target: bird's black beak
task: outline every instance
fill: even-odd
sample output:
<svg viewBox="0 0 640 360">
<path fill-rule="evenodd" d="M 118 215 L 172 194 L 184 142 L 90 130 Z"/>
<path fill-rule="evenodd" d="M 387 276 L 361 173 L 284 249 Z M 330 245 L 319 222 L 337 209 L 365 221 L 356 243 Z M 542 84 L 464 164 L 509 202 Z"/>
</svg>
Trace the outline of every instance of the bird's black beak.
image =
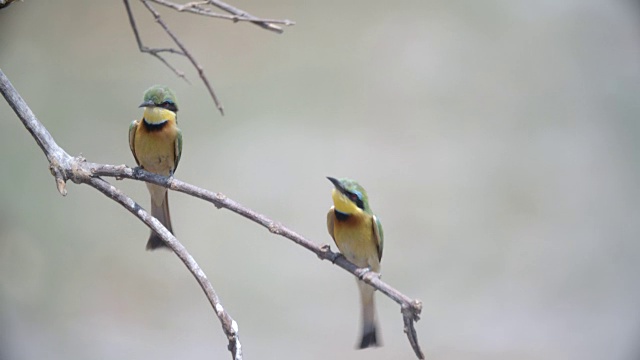
<svg viewBox="0 0 640 360">
<path fill-rule="evenodd" d="M 149 100 L 148 101 L 144 101 L 139 107 L 153 107 L 156 105 L 152 102 L 154 101 Z"/>
<path fill-rule="evenodd" d="M 346 189 L 344 188 L 342 184 L 338 179 L 331 177 L 327 177 L 328 180 L 332 182 L 336 189 L 338 189 L 342 194 L 346 193 Z"/>
</svg>

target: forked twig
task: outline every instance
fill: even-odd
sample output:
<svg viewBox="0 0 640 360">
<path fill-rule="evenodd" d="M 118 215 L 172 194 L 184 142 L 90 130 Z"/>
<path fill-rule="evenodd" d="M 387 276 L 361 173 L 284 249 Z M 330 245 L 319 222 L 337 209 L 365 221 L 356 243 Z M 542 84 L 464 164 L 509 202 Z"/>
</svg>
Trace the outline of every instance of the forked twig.
<svg viewBox="0 0 640 360">
<path fill-rule="evenodd" d="M 184 4 L 179 4 L 164 0 L 149 0 L 155 3 L 161 5 L 174 9 L 181 12 L 187 12 L 199 15 L 212 17 L 230 20 L 234 22 L 251 22 L 265 29 L 278 33 L 282 33 L 285 31 L 280 27 L 273 24 L 278 24 L 288 26 L 295 25 L 295 22 L 288 20 L 282 20 L 258 18 L 234 7 L 225 3 L 214 1 L 195 1 Z M 206 5 L 213 5 L 232 14 L 233 15 L 222 14 L 214 12 L 208 8 L 204 7 Z"/>
<path fill-rule="evenodd" d="M 216 106 L 222 115 L 224 115 L 224 110 L 222 105 L 216 95 L 211 85 L 202 68 L 199 64 L 191 54 L 177 37 L 168 27 L 165 22 L 161 18 L 159 13 L 151 6 L 147 0 L 140 0 L 145 6 L 152 14 L 157 22 L 172 39 L 174 42 L 180 49 L 185 57 L 187 57 L 192 64 L 196 69 L 201 79 L 205 85 Z"/>
<path fill-rule="evenodd" d="M 287 26 L 294 25 L 294 22 L 287 20 L 281 20 L 261 19 L 223 2 L 215 0 L 197 1 L 186 3 L 181 5 L 167 0 L 140 0 L 157 22 L 178 48 L 152 48 L 144 45 L 141 39 L 132 10 L 130 5 L 129 0 L 123 0 L 125 7 L 133 33 L 140 51 L 151 55 L 155 57 L 163 63 L 179 77 L 189 82 L 184 73 L 169 63 L 160 53 L 170 53 L 180 55 L 186 57 L 197 71 L 201 79 L 220 113 L 224 116 L 224 109 L 211 84 L 203 69 L 192 54 L 188 50 L 180 40 L 164 21 L 159 13 L 151 6 L 151 2 L 182 12 L 188 12 L 199 15 L 227 19 L 235 22 L 242 21 L 247 21 L 271 31 L 282 33 L 284 29 L 273 24 L 281 24 Z M 206 5 L 214 6 L 233 14 L 229 15 L 216 13 L 209 9 L 204 7 Z"/>
<path fill-rule="evenodd" d="M 144 45 L 141 40 L 133 14 L 131 10 L 130 5 L 128 0 L 124 0 L 124 4 L 126 9 L 130 24 L 134 33 L 135 38 L 140 52 L 149 54 L 155 57 L 163 63 L 170 69 L 179 77 L 190 83 L 183 72 L 174 67 L 165 59 L 159 53 L 166 52 L 181 55 L 185 55 L 179 51 L 172 48 L 151 48 Z"/>
</svg>

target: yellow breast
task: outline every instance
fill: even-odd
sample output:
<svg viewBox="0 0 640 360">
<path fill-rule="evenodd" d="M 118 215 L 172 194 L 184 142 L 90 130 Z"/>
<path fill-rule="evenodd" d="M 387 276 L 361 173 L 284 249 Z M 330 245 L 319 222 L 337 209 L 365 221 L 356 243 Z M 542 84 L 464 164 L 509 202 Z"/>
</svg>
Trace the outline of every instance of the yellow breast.
<svg viewBox="0 0 640 360">
<path fill-rule="evenodd" d="M 175 144 L 177 136 L 177 128 L 175 124 L 175 120 L 167 120 L 167 124 L 160 130 L 154 131 L 148 131 L 144 124 L 144 120 L 139 123 L 134 141 L 135 155 L 142 167 L 148 171 L 167 176 L 175 169 L 175 162 L 176 158 L 175 149 Z"/>
<path fill-rule="evenodd" d="M 377 246 L 373 231 L 372 216 L 363 212 L 351 214 L 347 220 L 341 221 L 334 219 L 334 239 L 341 253 L 348 259 L 359 267 L 369 267 L 374 271 L 379 271 L 379 264 Z"/>
</svg>

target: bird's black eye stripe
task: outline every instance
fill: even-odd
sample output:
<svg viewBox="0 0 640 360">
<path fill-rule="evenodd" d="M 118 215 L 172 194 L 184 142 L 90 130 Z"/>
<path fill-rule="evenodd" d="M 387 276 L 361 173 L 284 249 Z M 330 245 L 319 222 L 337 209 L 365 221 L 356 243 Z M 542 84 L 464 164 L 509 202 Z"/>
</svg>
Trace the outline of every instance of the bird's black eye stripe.
<svg viewBox="0 0 640 360">
<path fill-rule="evenodd" d="M 350 200 L 354 202 L 360 209 L 364 210 L 364 204 L 362 200 L 358 195 L 354 193 L 348 192 L 347 194 Z"/>
<path fill-rule="evenodd" d="M 159 105 L 161 107 L 174 112 L 177 112 L 177 107 L 175 104 L 175 103 L 169 101 L 165 101 Z"/>
</svg>

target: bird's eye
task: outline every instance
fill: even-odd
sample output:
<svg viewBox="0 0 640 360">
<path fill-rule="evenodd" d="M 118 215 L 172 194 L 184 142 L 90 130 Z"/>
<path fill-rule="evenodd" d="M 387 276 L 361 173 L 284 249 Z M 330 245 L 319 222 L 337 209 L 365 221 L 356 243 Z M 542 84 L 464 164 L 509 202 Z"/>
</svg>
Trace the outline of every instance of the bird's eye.
<svg viewBox="0 0 640 360">
<path fill-rule="evenodd" d="M 363 201 L 358 194 L 349 192 L 348 194 L 348 198 L 354 203 L 355 203 L 357 207 L 364 210 L 364 203 Z"/>
<path fill-rule="evenodd" d="M 160 107 L 176 112 L 177 110 L 177 106 L 171 101 L 165 101 L 160 104 Z"/>
</svg>

